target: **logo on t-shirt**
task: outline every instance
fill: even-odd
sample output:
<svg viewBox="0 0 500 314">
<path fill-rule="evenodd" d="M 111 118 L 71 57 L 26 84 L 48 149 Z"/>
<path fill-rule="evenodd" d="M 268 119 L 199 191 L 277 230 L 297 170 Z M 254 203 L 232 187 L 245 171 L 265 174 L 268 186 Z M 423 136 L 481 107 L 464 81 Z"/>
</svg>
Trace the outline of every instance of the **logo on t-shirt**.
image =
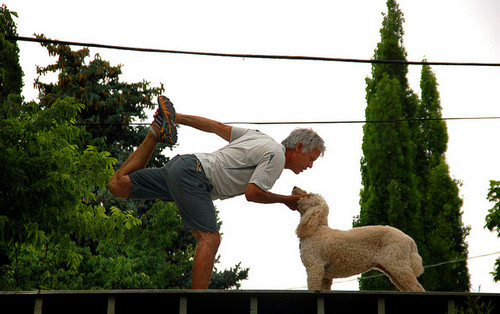
<svg viewBox="0 0 500 314">
<path fill-rule="evenodd" d="M 275 156 L 275 154 L 271 154 L 269 160 L 268 164 L 270 164 L 272 160 Z"/>
</svg>

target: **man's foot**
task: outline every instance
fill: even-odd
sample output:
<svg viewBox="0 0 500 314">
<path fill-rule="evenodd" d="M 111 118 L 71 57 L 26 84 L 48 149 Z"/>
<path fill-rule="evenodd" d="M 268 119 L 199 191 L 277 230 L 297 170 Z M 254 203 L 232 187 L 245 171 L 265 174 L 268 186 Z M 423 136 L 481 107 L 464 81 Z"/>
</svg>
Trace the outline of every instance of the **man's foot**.
<svg viewBox="0 0 500 314">
<path fill-rule="evenodd" d="M 159 106 L 154 116 L 154 120 L 151 124 L 151 130 L 155 133 L 157 137 L 159 142 L 172 146 L 176 143 L 177 139 L 177 132 L 175 124 L 175 110 L 173 105 L 167 97 L 163 96 L 158 96 L 158 102 Z"/>
</svg>

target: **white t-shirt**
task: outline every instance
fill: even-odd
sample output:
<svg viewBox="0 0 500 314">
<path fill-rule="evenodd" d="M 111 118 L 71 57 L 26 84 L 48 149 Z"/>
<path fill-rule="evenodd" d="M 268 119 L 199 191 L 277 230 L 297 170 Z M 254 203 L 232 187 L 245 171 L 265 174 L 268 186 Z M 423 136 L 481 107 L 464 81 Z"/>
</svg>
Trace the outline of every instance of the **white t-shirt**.
<svg viewBox="0 0 500 314">
<path fill-rule="evenodd" d="M 214 188 L 211 192 L 212 199 L 224 199 L 243 194 L 248 184 L 252 182 L 266 192 L 270 190 L 283 171 L 285 164 L 285 147 L 277 142 L 269 136 L 257 130 L 233 127 L 229 144 L 218 150 L 209 154 L 205 154 L 199 153 L 195 154 L 202 164 L 205 173 L 208 179 Z"/>
</svg>

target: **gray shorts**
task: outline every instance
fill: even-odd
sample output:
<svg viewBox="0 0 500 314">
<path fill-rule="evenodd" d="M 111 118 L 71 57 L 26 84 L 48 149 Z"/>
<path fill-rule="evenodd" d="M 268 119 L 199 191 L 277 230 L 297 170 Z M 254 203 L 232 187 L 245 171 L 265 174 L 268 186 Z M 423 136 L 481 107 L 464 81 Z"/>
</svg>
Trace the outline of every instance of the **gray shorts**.
<svg viewBox="0 0 500 314">
<path fill-rule="evenodd" d="M 212 200 L 210 196 L 210 192 L 213 188 L 206 177 L 200 162 L 195 155 L 178 155 L 173 158 L 162 168 L 151 168 L 141 169 L 129 174 L 131 182 L 132 188 L 129 198 L 134 199 L 159 199 L 165 201 L 174 201 L 179 209 L 183 224 L 186 229 L 196 229 L 211 232 L 218 232 L 219 230 L 217 223 L 216 211 Z"/>
</svg>

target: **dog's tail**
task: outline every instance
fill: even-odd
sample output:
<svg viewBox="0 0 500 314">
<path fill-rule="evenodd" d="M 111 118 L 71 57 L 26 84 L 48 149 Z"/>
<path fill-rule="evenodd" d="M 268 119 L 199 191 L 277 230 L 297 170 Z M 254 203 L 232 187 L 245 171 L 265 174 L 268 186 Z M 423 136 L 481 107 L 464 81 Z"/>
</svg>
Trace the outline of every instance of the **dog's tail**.
<svg viewBox="0 0 500 314">
<path fill-rule="evenodd" d="M 423 273 L 424 271 L 422 260 L 421 256 L 419 255 L 416 243 L 412 240 L 411 243 L 411 250 L 410 254 L 411 266 L 413 272 L 417 277 Z"/>
</svg>

